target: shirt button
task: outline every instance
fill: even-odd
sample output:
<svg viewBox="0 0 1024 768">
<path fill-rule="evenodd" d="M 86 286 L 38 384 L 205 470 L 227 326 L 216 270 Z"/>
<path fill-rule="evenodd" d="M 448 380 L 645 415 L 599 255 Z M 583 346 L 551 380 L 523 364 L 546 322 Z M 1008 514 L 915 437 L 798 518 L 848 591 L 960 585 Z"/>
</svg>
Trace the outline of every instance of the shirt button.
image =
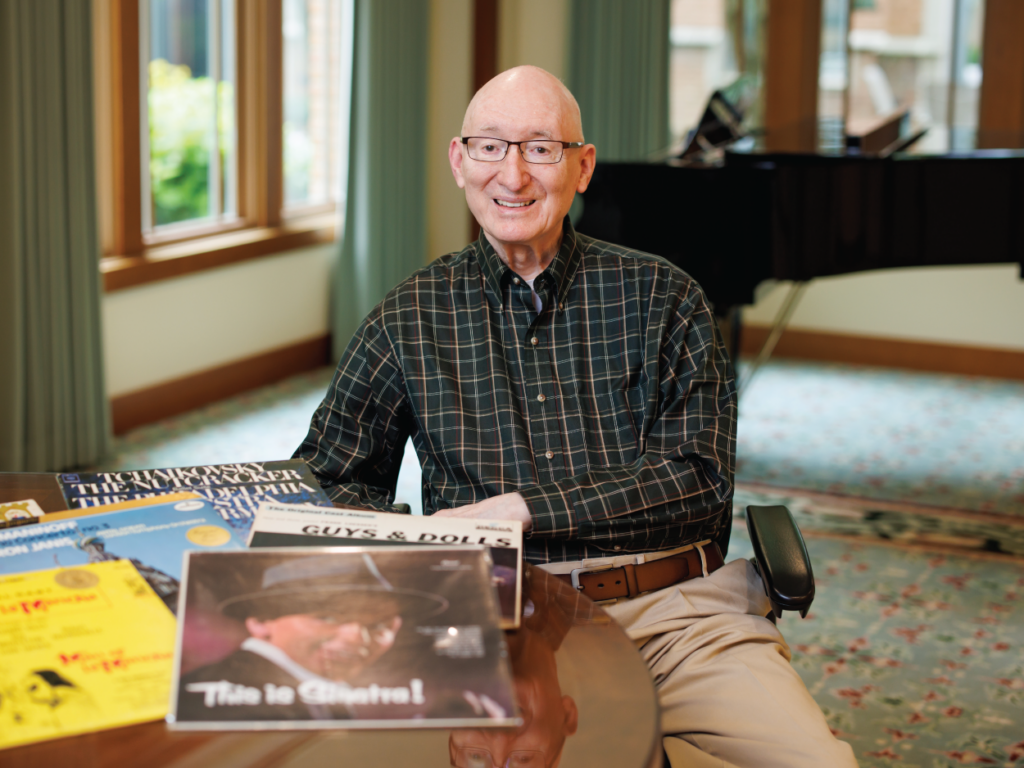
<svg viewBox="0 0 1024 768">
<path fill-rule="evenodd" d="M 545 457 L 550 460 L 551 459 L 553 459 L 554 455 L 553 451 L 548 451 L 545 453 Z"/>
<path fill-rule="evenodd" d="M 531 341 L 531 344 L 535 346 L 539 344 L 539 339 L 536 337 L 532 337 L 530 341 Z"/>
<path fill-rule="evenodd" d="M 619 551 L 623 548 L 621 546 L 617 545 L 613 547 L 614 552 L 615 551 Z"/>
<path fill-rule="evenodd" d="M 517 286 L 521 284 L 521 282 L 520 278 L 517 277 L 513 279 L 513 284 Z"/>
<path fill-rule="evenodd" d="M 563 304 L 561 303 L 559 303 L 558 306 L 559 311 L 563 311 Z"/>
<path fill-rule="evenodd" d="M 537 399 L 537 401 L 543 403 L 546 399 L 545 395 L 543 394 L 538 394 Z"/>
</svg>

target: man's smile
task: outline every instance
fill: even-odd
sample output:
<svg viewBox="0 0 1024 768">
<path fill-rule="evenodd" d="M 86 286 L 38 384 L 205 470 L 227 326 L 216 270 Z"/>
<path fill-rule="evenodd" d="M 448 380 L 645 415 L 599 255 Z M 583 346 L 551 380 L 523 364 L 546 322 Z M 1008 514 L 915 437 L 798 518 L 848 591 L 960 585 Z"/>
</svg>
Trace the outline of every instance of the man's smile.
<svg viewBox="0 0 1024 768">
<path fill-rule="evenodd" d="M 494 202 L 501 207 L 512 208 L 521 208 L 530 206 L 536 202 L 535 200 L 520 201 L 516 202 L 510 201 L 506 201 L 499 199 L 494 199 Z"/>
</svg>

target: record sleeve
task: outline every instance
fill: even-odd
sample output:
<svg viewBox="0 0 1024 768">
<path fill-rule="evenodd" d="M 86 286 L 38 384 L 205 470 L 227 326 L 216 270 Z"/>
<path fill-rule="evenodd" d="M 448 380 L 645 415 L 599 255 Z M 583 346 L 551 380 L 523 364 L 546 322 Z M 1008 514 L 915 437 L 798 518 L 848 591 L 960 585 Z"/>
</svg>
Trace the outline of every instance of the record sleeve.
<svg viewBox="0 0 1024 768">
<path fill-rule="evenodd" d="M 517 521 L 469 519 L 410 515 L 363 510 L 263 502 L 257 510 L 247 543 L 251 548 L 297 546 L 366 546 L 409 545 L 486 546 L 489 550 L 493 565 L 492 577 L 498 594 L 501 629 L 518 628 L 521 612 L 522 572 L 522 523 Z"/>
<path fill-rule="evenodd" d="M 0 524 L 11 522 L 18 524 L 29 522 L 34 518 L 38 518 L 45 514 L 37 502 L 33 499 L 27 499 L 23 500 L 6 502 L 0 502 Z"/>
<path fill-rule="evenodd" d="M 165 502 L 166 497 L 150 499 L 145 505 L 122 510 L 76 516 L 64 512 L 45 515 L 32 524 L 0 530 L 0 574 L 7 574 L 81 565 L 114 560 L 129 560 L 172 612 L 177 609 L 182 552 L 188 549 L 245 549 L 244 540 L 222 519 L 214 505 L 202 498 Z"/>
<path fill-rule="evenodd" d="M 321 728 L 477 728 L 517 726 L 507 646 L 500 627 L 488 551 L 481 547 L 343 548 L 328 547 L 185 553 L 173 687 L 167 724 L 179 730 L 255 730 Z"/>
<path fill-rule="evenodd" d="M 0 748 L 158 719 L 166 716 L 174 650 L 175 618 L 128 560 L 116 560 L 0 577 L 0 718 Z"/>
<path fill-rule="evenodd" d="M 299 504 L 319 504 L 330 506 L 332 501 L 321 488 L 304 461 L 299 459 L 168 468 L 82 473 L 63 473 L 56 476 L 69 509 L 73 510 L 184 491 L 197 493 L 215 505 L 224 520 L 244 535 L 248 530 L 253 514 L 261 501 L 268 500 Z"/>
</svg>

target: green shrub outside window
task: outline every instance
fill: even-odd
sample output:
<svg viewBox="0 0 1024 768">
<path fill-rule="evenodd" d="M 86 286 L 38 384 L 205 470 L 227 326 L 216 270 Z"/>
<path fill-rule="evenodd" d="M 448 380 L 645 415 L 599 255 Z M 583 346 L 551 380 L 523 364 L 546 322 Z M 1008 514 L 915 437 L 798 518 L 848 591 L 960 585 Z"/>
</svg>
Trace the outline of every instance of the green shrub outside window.
<svg viewBox="0 0 1024 768">
<path fill-rule="evenodd" d="M 213 143 L 211 133 L 216 95 L 218 109 L 216 114 L 220 160 L 219 169 L 227 168 L 228 153 L 233 149 L 234 107 L 235 98 L 233 84 L 226 81 L 216 83 L 209 77 L 192 77 L 189 67 L 158 59 L 150 62 L 148 101 L 150 159 L 149 163 L 153 225 L 157 226 L 208 217 L 215 213 L 209 197 L 210 156 Z M 225 178 L 220 187 L 226 189 Z"/>
</svg>

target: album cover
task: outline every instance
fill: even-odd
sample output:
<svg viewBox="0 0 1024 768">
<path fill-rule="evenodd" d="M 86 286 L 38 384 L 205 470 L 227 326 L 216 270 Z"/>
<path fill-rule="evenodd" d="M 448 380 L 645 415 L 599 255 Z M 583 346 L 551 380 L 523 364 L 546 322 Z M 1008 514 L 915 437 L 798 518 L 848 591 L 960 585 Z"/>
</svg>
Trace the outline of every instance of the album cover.
<svg viewBox="0 0 1024 768">
<path fill-rule="evenodd" d="M 0 577 L 0 748 L 158 719 L 166 715 L 172 678 L 175 632 L 175 618 L 128 560 L 116 560 Z"/>
<path fill-rule="evenodd" d="M 82 473 L 64 473 L 56 476 L 69 509 L 82 509 L 94 506 L 184 491 L 197 493 L 215 505 L 224 520 L 243 533 L 247 532 L 254 513 L 260 502 L 267 500 L 289 503 L 331 506 L 332 502 L 316 481 L 305 462 L 300 459 L 170 468 Z"/>
<path fill-rule="evenodd" d="M 215 507 L 204 498 L 167 502 L 155 497 L 150 504 L 118 511 L 72 516 L 64 512 L 45 515 L 37 523 L 0 530 L 0 575 L 124 559 L 134 565 L 156 593 L 173 612 L 177 609 L 183 551 L 187 549 L 240 550 L 245 548 L 244 540 L 223 520 Z"/>
<path fill-rule="evenodd" d="M 501 628 L 508 629 L 518 628 L 521 611 L 522 569 L 522 523 L 518 521 L 482 520 L 427 516 L 415 516 L 364 510 L 288 505 L 264 502 L 257 510 L 247 543 L 251 548 L 293 546 L 371 546 L 405 544 L 411 545 L 488 546 L 493 564 L 493 580 L 498 593 Z"/>
<path fill-rule="evenodd" d="M 33 499 L 26 499 L 24 500 L 5 502 L 0 502 L 0 524 L 13 522 L 16 524 L 21 524 L 30 521 L 34 518 L 38 518 L 45 514 L 37 502 Z"/>
<path fill-rule="evenodd" d="M 186 553 L 169 726 L 181 730 L 335 728 L 478 728 L 516 725 L 507 649 L 499 620 L 489 557 L 485 548 L 415 547 L 253 549 L 240 552 L 192 552 Z"/>
</svg>

